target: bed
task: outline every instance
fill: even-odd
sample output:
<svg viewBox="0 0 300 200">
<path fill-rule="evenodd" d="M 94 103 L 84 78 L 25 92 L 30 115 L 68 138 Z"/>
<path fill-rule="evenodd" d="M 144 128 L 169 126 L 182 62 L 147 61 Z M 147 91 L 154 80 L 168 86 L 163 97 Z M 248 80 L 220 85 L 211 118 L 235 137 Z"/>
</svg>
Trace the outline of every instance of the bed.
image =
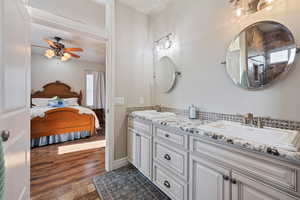
<svg viewBox="0 0 300 200">
<path fill-rule="evenodd" d="M 31 137 L 32 147 L 40 146 L 82 138 L 94 135 L 95 133 L 95 129 L 99 127 L 99 123 L 97 118 L 94 112 L 90 109 L 86 107 L 82 107 L 82 92 L 78 93 L 71 91 L 71 87 L 66 84 L 58 81 L 44 85 L 42 91 L 34 92 L 31 96 L 32 100 L 31 113 Z M 38 101 L 46 101 L 56 96 L 65 100 L 72 100 L 76 99 L 77 103 L 73 105 L 72 104 L 57 108 L 46 105 L 36 105 L 32 102 Z"/>
</svg>

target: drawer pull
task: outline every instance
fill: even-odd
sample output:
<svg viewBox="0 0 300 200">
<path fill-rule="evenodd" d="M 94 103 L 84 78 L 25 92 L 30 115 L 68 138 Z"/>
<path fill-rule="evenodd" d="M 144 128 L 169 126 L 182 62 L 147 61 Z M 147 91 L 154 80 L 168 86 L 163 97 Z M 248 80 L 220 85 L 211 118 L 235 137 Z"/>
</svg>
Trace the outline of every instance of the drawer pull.
<svg viewBox="0 0 300 200">
<path fill-rule="evenodd" d="M 167 180 L 165 181 L 164 182 L 164 187 L 165 185 L 168 189 L 169 188 L 172 186 L 170 184 Z"/>
<path fill-rule="evenodd" d="M 169 134 L 165 134 L 165 137 L 168 138 L 171 136 Z"/>
<path fill-rule="evenodd" d="M 223 175 L 223 179 L 226 181 L 230 180 L 229 179 L 229 176 L 225 175 Z"/>
<path fill-rule="evenodd" d="M 171 160 L 171 158 L 169 154 L 165 154 L 164 158 L 169 161 Z"/>
<path fill-rule="evenodd" d="M 237 184 L 237 183 L 236 179 L 231 179 L 231 183 L 233 184 Z"/>
</svg>

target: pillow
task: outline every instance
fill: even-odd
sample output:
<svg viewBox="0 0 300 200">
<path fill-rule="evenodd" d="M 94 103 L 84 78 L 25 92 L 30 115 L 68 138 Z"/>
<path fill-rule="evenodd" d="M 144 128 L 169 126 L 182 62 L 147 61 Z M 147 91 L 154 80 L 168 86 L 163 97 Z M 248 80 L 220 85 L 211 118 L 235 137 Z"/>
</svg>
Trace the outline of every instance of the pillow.
<svg viewBox="0 0 300 200">
<path fill-rule="evenodd" d="M 64 99 L 63 99 L 66 105 L 69 106 L 79 106 L 78 102 L 78 98 L 66 98 Z"/>
<path fill-rule="evenodd" d="M 50 100 L 52 99 L 50 98 L 32 98 L 32 104 L 36 106 L 44 107 L 48 106 L 49 99 Z"/>
<path fill-rule="evenodd" d="M 49 100 L 48 105 L 48 106 L 53 107 L 64 107 L 65 105 L 65 104 L 64 100 L 60 99 L 56 100 L 57 99 L 53 100 Z"/>
</svg>

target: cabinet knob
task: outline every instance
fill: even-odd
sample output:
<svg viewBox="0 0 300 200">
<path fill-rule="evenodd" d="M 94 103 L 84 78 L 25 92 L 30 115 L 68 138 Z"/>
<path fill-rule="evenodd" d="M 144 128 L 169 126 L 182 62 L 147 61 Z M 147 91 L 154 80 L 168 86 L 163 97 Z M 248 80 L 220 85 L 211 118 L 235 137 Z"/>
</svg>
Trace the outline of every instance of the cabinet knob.
<svg viewBox="0 0 300 200">
<path fill-rule="evenodd" d="M 168 189 L 169 188 L 172 186 L 170 184 L 167 180 L 165 181 L 164 182 L 164 187 L 165 185 Z"/>
<path fill-rule="evenodd" d="M 169 154 L 165 154 L 164 158 L 169 161 L 171 160 L 171 158 Z"/>
<path fill-rule="evenodd" d="M 171 136 L 169 134 L 165 134 L 165 137 L 168 138 Z"/>
<path fill-rule="evenodd" d="M 233 184 L 237 184 L 237 183 L 236 179 L 231 179 L 231 183 Z"/>
<path fill-rule="evenodd" d="M 230 180 L 229 179 L 229 176 L 225 175 L 223 175 L 223 179 L 226 181 Z"/>
<path fill-rule="evenodd" d="M 3 130 L 1 133 L 1 137 L 3 142 L 9 141 L 8 140 L 10 136 L 10 132 L 7 130 Z"/>
</svg>

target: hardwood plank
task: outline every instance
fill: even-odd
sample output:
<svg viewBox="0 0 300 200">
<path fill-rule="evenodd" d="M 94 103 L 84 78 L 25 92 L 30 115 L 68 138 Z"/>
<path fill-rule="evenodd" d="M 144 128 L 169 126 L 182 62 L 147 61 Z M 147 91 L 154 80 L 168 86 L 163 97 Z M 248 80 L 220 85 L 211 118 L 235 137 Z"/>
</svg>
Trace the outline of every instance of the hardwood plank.
<svg viewBox="0 0 300 200">
<path fill-rule="evenodd" d="M 89 142 L 105 140 L 105 136 L 92 136 L 94 137 L 64 143 L 35 148 L 31 150 L 31 199 L 36 200 L 54 200 L 58 199 L 71 200 L 75 199 L 78 200 L 84 199 L 91 200 L 98 200 L 99 198 L 91 181 L 92 177 L 105 172 L 105 148 L 98 148 L 62 154 L 58 154 L 59 147 L 63 147 L 69 145 L 83 144 Z"/>
</svg>

